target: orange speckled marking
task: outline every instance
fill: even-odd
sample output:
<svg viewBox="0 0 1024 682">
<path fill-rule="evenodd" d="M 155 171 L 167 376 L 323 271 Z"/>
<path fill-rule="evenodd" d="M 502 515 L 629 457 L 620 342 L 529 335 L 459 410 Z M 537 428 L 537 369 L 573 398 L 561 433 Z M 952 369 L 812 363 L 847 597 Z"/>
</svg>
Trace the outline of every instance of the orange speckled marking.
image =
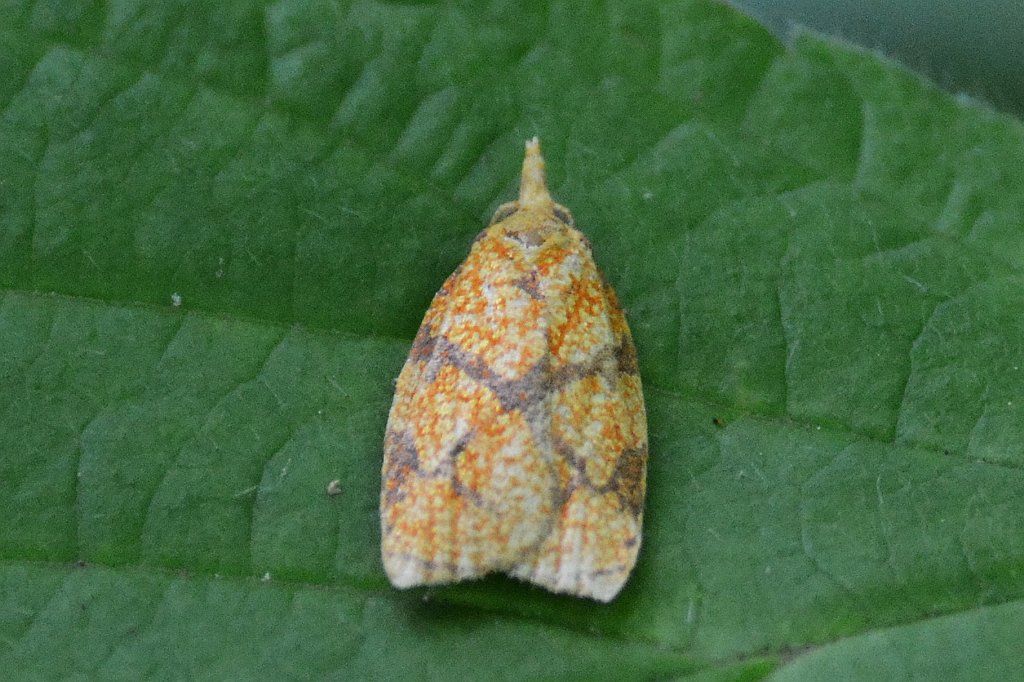
<svg viewBox="0 0 1024 682">
<path fill-rule="evenodd" d="M 646 417 L 634 346 L 616 296 L 597 270 L 587 239 L 574 228 L 570 212 L 552 201 L 546 186 L 537 138 L 527 142 L 519 200 L 501 206 L 460 267 L 447 280 L 429 307 L 398 381 L 387 427 L 381 491 L 382 555 L 387 576 L 396 587 L 445 583 L 501 571 L 554 590 L 608 602 L 619 592 L 634 565 L 640 545 L 647 455 Z"/>
</svg>

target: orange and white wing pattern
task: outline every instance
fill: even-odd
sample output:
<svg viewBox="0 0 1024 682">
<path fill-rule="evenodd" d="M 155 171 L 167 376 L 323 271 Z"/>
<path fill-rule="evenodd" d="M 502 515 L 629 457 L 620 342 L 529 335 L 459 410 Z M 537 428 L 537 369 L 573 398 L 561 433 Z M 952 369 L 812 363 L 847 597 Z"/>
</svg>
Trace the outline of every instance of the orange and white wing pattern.
<svg viewBox="0 0 1024 682">
<path fill-rule="evenodd" d="M 490 226 L 476 239 L 469 255 L 438 292 L 428 310 L 398 380 L 386 433 L 381 495 L 382 557 L 389 580 L 397 587 L 446 583 L 501 571 L 556 591 L 609 601 L 619 592 L 635 563 L 640 544 L 647 454 L 646 417 L 635 352 L 627 324 L 615 295 L 596 268 L 587 239 L 574 228 L 570 212 L 550 199 L 537 138 L 527 142 L 519 200 L 500 206 Z"/>
</svg>

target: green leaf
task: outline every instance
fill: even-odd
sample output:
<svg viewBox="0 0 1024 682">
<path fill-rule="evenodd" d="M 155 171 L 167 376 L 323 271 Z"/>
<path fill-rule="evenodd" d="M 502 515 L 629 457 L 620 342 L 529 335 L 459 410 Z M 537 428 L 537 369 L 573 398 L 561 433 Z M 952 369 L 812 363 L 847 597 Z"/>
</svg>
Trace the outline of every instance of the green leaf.
<svg viewBox="0 0 1024 682">
<path fill-rule="evenodd" d="M 1019 122 L 953 98 L 871 54 L 808 35 L 786 51 L 763 29 L 719 4 L 695 0 L 673 4 L 488 6 L 290 0 L 270 5 L 233 0 L 219 3 L 4 3 L 0 10 L 0 304 L 0 507 L 0 669 L 19 679 L 254 678 L 764 679 L 922 677 L 954 668 L 961 679 L 1014 677 L 1022 668 L 1012 629 L 1024 591 L 1024 231 L 1024 131 Z M 554 195 L 573 211 L 626 308 L 640 354 L 650 425 L 649 493 L 641 559 L 623 594 L 609 606 L 557 596 L 502 577 L 431 590 L 395 591 L 380 570 L 377 507 L 383 430 L 395 378 L 426 306 L 497 204 L 514 195 L 524 138 L 541 136 Z"/>
<path fill-rule="evenodd" d="M 855 678 L 860 679 L 880 679 L 962 680 L 967 681 L 1020 679 L 1024 674 L 1024 660 L 1020 654 L 1022 606 L 1020 601 L 982 608 L 885 630 L 875 631 L 831 644 L 796 660 L 792 665 L 769 677 L 773 681 Z"/>
</svg>

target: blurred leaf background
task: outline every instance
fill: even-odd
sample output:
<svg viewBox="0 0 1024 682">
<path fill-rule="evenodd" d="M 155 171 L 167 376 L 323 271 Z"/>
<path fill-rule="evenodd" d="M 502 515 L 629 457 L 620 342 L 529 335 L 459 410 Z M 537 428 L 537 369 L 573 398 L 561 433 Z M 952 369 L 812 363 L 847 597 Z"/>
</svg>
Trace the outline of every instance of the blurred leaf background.
<svg viewBox="0 0 1024 682">
<path fill-rule="evenodd" d="M 734 5 L 758 17 L 777 34 L 786 37 L 803 26 L 879 50 L 926 74 L 948 90 L 969 93 L 1019 117 L 1024 111 L 1024 46 L 1020 39 L 1020 28 L 1024 23 L 1024 5 L 1006 0 L 980 0 L 970 3 L 936 3 L 918 0 L 732 0 Z"/>
<path fill-rule="evenodd" d="M 1007 679 L 1023 675 L 1024 494 L 1024 292 L 1024 135 L 1019 120 L 949 95 L 885 58 L 817 35 L 801 34 L 787 47 L 751 19 L 714 2 L 489 4 L 230 0 L 218 3 L 0 3 L 0 352 L 0 620 L 0 666 L 15 679 L 918 679 Z M 650 419 L 649 496 L 641 561 L 622 595 L 610 607 L 550 594 L 501 577 L 442 589 L 396 592 L 379 568 L 377 506 L 382 434 L 395 378 L 425 307 L 498 203 L 514 195 L 524 138 L 542 138 L 555 198 L 572 209 L 627 310 L 639 350 Z"/>
</svg>

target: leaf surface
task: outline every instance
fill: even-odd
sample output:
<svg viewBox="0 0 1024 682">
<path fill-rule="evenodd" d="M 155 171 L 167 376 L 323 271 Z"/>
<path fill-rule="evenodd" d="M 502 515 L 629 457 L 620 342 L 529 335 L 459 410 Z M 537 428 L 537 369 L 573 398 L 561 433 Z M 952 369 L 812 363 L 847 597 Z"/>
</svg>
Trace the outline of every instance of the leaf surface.
<svg viewBox="0 0 1024 682">
<path fill-rule="evenodd" d="M 1024 276 L 1024 136 L 1019 122 L 957 100 L 873 55 L 807 35 L 786 51 L 763 29 L 720 5 L 698 1 L 581 8 L 558 2 L 534 7 L 234 0 L 209 6 L 172 3 L 7 3 L 0 7 L 0 56 L 8 77 L 0 88 L 0 503 L 9 515 L 0 530 L 0 664 L 24 677 L 271 679 L 363 676 L 538 679 L 566 678 L 820 679 L 821 671 L 856 671 L 861 679 L 924 675 L 939 661 L 957 661 L 962 679 L 983 679 L 991 656 L 1008 676 L 1022 666 L 1008 626 L 1024 593 Z M 638 348 L 649 412 L 651 453 L 645 535 L 639 565 L 622 595 L 610 607 L 553 595 L 503 578 L 407 594 L 390 589 L 380 567 L 377 511 L 382 435 L 395 378 L 426 305 L 498 204 L 514 195 L 523 139 L 541 136 L 555 199 L 571 208 L 626 309 Z"/>
</svg>

